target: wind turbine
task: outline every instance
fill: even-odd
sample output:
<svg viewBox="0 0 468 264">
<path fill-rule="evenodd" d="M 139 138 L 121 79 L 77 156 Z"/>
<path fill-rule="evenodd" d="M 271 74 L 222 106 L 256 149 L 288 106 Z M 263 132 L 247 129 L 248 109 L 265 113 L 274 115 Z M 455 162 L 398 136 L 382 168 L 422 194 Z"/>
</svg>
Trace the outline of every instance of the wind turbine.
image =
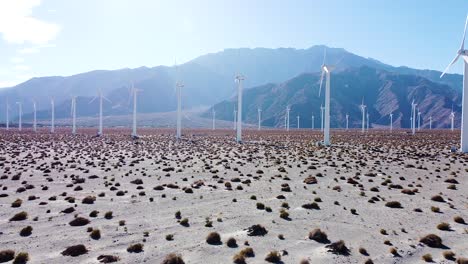
<svg viewBox="0 0 468 264">
<path fill-rule="evenodd" d="M 393 131 L 393 113 L 390 113 L 390 131 Z"/>
<path fill-rule="evenodd" d="M 312 123 L 311 127 L 313 131 L 314 129 L 314 125 L 315 121 L 314 123 L 315 119 L 314 121 L 315 118 L 313 114 L 312 116 Z"/>
<path fill-rule="evenodd" d="M 301 128 L 300 127 L 300 117 L 298 114 L 297 119 L 297 129 Z"/>
<path fill-rule="evenodd" d="M 454 131 L 454 122 L 455 112 L 454 114 L 453 109 L 450 115 L 451 123 L 451 131 Z"/>
<path fill-rule="evenodd" d="M 290 108 L 291 107 L 287 106 L 286 111 L 286 130 L 289 131 L 289 122 L 290 124 L 289 120 L 290 112 Z"/>
<path fill-rule="evenodd" d="M 55 106 L 54 99 L 52 96 L 51 101 L 51 125 L 50 132 L 53 133 L 55 132 Z"/>
<path fill-rule="evenodd" d="M 133 98 L 133 109 L 132 128 L 132 132 L 131 137 L 135 139 L 138 138 L 137 129 L 137 95 L 141 90 L 134 87 L 134 86 L 132 82 L 132 87 L 130 91 Z"/>
<path fill-rule="evenodd" d="M 418 131 L 420 131 L 420 125 L 421 113 L 418 108 Z"/>
<path fill-rule="evenodd" d="M 37 126 L 36 122 L 37 124 L 36 113 L 37 109 L 36 108 L 36 103 L 33 99 L 33 131 L 36 132 L 37 132 Z"/>
<path fill-rule="evenodd" d="M 325 130 L 324 129 L 324 108 L 321 104 L 320 108 L 321 112 L 321 131 Z"/>
<path fill-rule="evenodd" d="M 10 109 L 8 100 L 7 99 L 6 106 L 6 130 L 9 130 L 9 109 Z"/>
<path fill-rule="evenodd" d="M 348 130 L 349 126 L 349 114 L 346 114 L 346 130 Z"/>
<path fill-rule="evenodd" d="M 258 129 L 260 132 L 261 128 L 261 114 L 262 110 L 259 106 L 258 111 Z"/>
<path fill-rule="evenodd" d="M 181 138 L 181 117 L 181 92 L 183 87 L 184 87 L 183 83 L 179 82 L 176 83 L 177 95 L 177 124 L 176 135 L 176 139 L 180 140 Z M 136 97 L 136 96 L 137 95 L 133 96 Z"/>
<path fill-rule="evenodd" d="M 416 108 L 417 104 L 415 103 L 414 102 L 414 98 L 411 105 L 412 105 L 411 124 L 412 132 L 413 136 L 415 134 L 416 124 L 415 125 L 416 119 Z"/>
<path fill-rule="evenodd" d="M 73 96 L 71 99 L 71 106 L 72 124 L 72 134 L 75 135 L 76 133 L 76 96 Z"/>
<path fill-rule="evenodd" d="M 365 114 L 366 110 L 365 112 L 366 105 L 364 105 L 364 99 L 363 99 L 361 104 L 360 107 L 362 115 L 362 133 L 366 132 L 365 131 Z"/>
<path fill-rule="evenodd" d="M 214 109 L 214 106 L 212 109 L 212 130 L 215 130 L 215 119 L 216 113 Z"/>
<path fill-rule="evenodd" d="M 242 141 L 242 82 L 245 78 L 241 75 L 237 75 L 235 79 L 238 84 L 238 104 L 237 121 L 237 125 L 236 142 L 239 143 Z"/>
<path fill-rule="evenodd" d="M 429 121 L 429 125 L 431 131 L 432 129 L 432 116 L 430 116 Z"/>
<path fill-rule="evenodd" d="M 19 117 L 18 130 L 21 131 L 22 131 L 22 103 L 20 102 L 16 102 L 16 103 L 18 106 Z"/>
<path fill-rule="evenodd" d="M 369 115 L 368 111 L 366 115 L 367 121 L 366 119 L 367 125 L 367 131 L 369 131 Z"/>
<path fill-rule="evenodd" d="M 234 116 L 234 120 L 233 123 L 234 121 L 234 125 L 233 129 L 236 130 L 237 124 L 237 111 L 235 108 L 233 112 Z"/>
<path fill-rule="evenodd" d="M 99 126 L 97 136 L 101 136 L 103 133 L 103 99 L 108 100 L 106 101 L 110 102 L 110 100 L 103 96 L 103 94 L 101 90 L 99 88 L 97 96 L 92 99 L 89 103 L 89 104 L 93 102 L 94 100 L 98 98 L 99 100 Z"/>
<path fill-rule="evenodd" d="M 458 51 L 456 56 L 453 60 L 447 67 L 441 75 L 440 77 L 442 78 L 452 65 L 461 57 L 463 58 L 464 62 L 464 72 L 463 83 L 462 106 L 461 129 L 461 152 L 468 153 L 468 94 L 468 50 L 465 50 L 464 45 L 467 28 L 468 22 L 468 15 L 465 22 L 465 26 L 461 45 Z"/>
<path fill-rule="evenodd" d="M 324 55 L 323 62 L 321 68 L 321 78 L 320 82 L 319 97 L 320 95 L 324 76 L 326 75 L 325 96 L 324 119 L 324 139 L 323 143 L 326 147 L 330 145 L 330 81 L 331 83 L 330 77 L 331 71 L 335 69 L 335 67 L 330 65 L 326 65 L 325 63 L 326 57 L 326 49 L 324 49 Z"/>
</svg>

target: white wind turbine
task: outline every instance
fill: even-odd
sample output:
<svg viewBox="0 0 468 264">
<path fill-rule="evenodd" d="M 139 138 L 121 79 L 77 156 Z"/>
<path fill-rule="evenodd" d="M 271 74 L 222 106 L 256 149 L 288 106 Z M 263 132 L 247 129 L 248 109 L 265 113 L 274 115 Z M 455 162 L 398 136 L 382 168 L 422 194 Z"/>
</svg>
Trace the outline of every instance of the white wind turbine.
<svg viewBox="0 0 468 264">
<path fill-rule="evenodd" d="M 132 131 L 131 137 L 134 138 L 138 138 L 137 129 L 137 95 L 141 90 L 134 87 L 134 85 L 132 82 L 132 87 L 130 91 L 133 99 L 133 104 Z"/>
<path fill-rule="evenodd" d="M 36 103 L 33 99 L 33 131 L 36 132 L 37 132 L 37 124 L 36 113 L 37 109 L 36 107 Z"/>
<path fill-rule="evenodd" d="M 417 104 L 415 102 L 414 104 L 414 100 L 413 98 L 412 104 L 411 121 L 412 134 L 414 135 L 415 133 L 416 125 L 415 121 L 416 123 L 416 108 Z"/>
<path fill-rule="evenodd" d="M 367 127 L 367 131 L 369 131 L 369 112 L 367 112 L 366 117 Z"/>
<path fill-rule="evenodd" d="M 301 128 L 300 127 L 300 117 L 298 114 L 297 119 L 297 129 Z"/>
<path fill-rule="evenodd" d="M 389 117 L 390 115 L 390 131 L 393 131 L 393 113 L 390 113 Z"/>
<path fill-rule="evenodd" d="M 320 108 L 321 114 L 321 131 L 325 130 L 324 129 L 324 108 L 321 104 Z"/>
<path fill-rule="evenodd" d="M 52 96 L 51 101 L 51 126 L 50 131 L 51 133 L 55 133 L 55 106 L 54 99 Z"/>
<path fill-rule="evenodd" d="M 468 94 L 468 51 L 464 47 L 465 38 L 467 29 L 468 21 L 468 15 L 465 22 L 465 26 L 461 45 L 458 51 L 456 56 L 443 72 L 440 77 L 442 78 L 452 65 L 461 57 L 463 58 L 464 62 L 464 72 L 463 82 L 462 105 L 461 129 L 461 152 L 468 153 Z"/>
<path fill-rule="evenodd" d="M 215 130 L 215 119 L 216 113 L 214 109 L 214 106 L 212 109 L 212 130 Z"/>
<path fill-rule="evenodd" d="M 454 124 L 455 112 L 454 114 L 453 109 L 450 115 L 451 125 L 451 131 L 454 131 Z"/>
<path fill-rule="evenodd" d="M 6 106 L 6 130 L 9 130 L 9 111 L 10 109 L 8 100 L 7 99 Z"/>
<path fill-rule="evenodd" d="M 418 108 L 418 131 L 420 131 L 420 125 L 421 113 Z"/>
<path fill-rule="evenodd" d="M 181 121 L 182 123 L 181 101 L 182 88 L 184 87 L 184 84 L 180 82 L 177 82 L 176 84 L 177 96 L 177 124 L 176 135 L 176 139 L 180 140 L 181 138 Z M 136 98 L 136 95 L 135 96 Z"/>
<path fill-rule="evenodd" d="M 346 130 L 348 130 L 349 126 L 349 114 L 346 114 Z"/>
<path fill-rule="evenodd" d="M 431 131 L 432 129 L 432 116 L 430 116 L 429 121 L 429 127 Z"/>
<path fill-rule="evenodd" d="M 330 77 L 331 71 L 335 69 L 335 66 L 327 65 L 325 64 L 326 58 L 326 48 L 324 51 L 324 55 L 323 62 L 321 68 L 321 76 L 319 92 L 319 97 L 320 95 L 324 76 L 326 75 L 325 95 L 324 118 L 324 138 L 323 143 L 326 147 L 330 145 L 330 85 L 331 79 Z"/>
<path fill-rule="evenodd" d="M 22 103 L 20 102 L 16 102 L 16 103 L 18 106 L 19 119 L 18 128 L 19 131 L 22 131 Z"/>
<path fill-rule="evenodd" d="M 237 111 L 235 108 L 233 112 L 234 118 L 233 124 L 234 123 L 233 129 L 236 130 L 237 124 Z"/>
<path fill-rule="evenodd" d="M 365 114 L 366 110 L 365 112 L 366 105 L 364 105 L 364 100 L 362 100 L 362 102 L 360 106 L 360 108 L 362 115 L 362 131 L 360 132 L 364 133 L 365 131 Z"/>
<path fill-rule="evenodd" d="M 258 111 L 258 129 L 260 132 L 261 128 L 261 114 L 262 110 L 259 106 Z"/>
<path fill-rule="evenodd" d="M 312 116 L 312 122 L 311 127 L 313 131 L 314 129 L 315 118 L 313 114 Z"/>
<path fill-rule="evenodd" d="M 72 96 L 71 101 L 71 106 L 72 124 L 72 134 L 75 135 L 76 133 L 76 96 Z"/>
<path fill-rule="evenodd" d="M 285 119 L 286 123 L 286 130 L 289 131 L 289 127 L 290 121 L 289 123 L 290 118 L 289 120 L 290 114 L 290 108 L 291 107 L 287 106 L 286 111 L 286 121 Z"/>
<path fill-rule="evenodd" d="M 99 124 L 97 136 L 101 136 L 103 133 L 103 99 L 108 100 L 106 101 L 111 102 L 110 100 L 103 96 L 103 94 L 101 90 L 99 88 L 97 96 L 92 99 L 89 103 L 90 105 L 94 100 L 99 99 Z"/>
<path fill-rule="evenodd" d="M 242 142 L 242 82 L 245 78 L 241 75 L 237 75 L 235 79 L 235 80 L 238 84 L 238 104 L 237 121 L 236 142 L 238 143 Z"/>
</svg>

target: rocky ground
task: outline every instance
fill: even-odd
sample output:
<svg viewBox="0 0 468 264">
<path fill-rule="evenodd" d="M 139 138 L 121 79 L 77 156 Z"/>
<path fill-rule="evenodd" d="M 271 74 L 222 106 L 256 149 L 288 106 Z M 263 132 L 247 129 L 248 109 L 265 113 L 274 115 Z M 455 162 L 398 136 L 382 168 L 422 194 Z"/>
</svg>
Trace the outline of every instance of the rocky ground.
<svg viewBox="0 0 468 264">
<path fill-rule="evenodd" d="M 172 130 L 156 129 L 141 130 L 141 139 L 130 140 L 128 129 L 105 130 L 106 135 L 93 138 L 94 129 L 81 130 L 78 136 L 70 136 L 68 129 L 58 129 L 58 133 L 51 135 L 44 130 L 39 133 L 6 131 L 0 132 L 0 262 L 33 263 L 238 263 L 422 263 L 431 259 L 438 263 L 468 263 L 468 172 L 468 155 L 450 153 L 450 147 L 458 143 L 459 133 L 444 131 L 420 132 L 413 136 L 404 131 L 374 131 L 364 134 L 357 131 L 332 131 L 332 148 L 316 147 L 315 142 L 321 139 L 320 131 L 245 131 L 243 144 L 234 143 L 234 130 L 184 130 L 184 139 L 177 143 Z"/>
</svg>

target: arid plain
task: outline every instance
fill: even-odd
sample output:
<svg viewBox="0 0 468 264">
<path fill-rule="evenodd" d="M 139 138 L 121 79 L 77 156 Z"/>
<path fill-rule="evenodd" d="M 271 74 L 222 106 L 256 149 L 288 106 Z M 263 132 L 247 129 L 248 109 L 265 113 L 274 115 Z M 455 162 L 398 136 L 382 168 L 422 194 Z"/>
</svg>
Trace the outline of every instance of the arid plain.
<svg viewBox="0 0 468 264">
<path fill-rule="evenodd" d="M 332 147 L 325 148 L 314 145 L 322 136 L 319 131 L 246 130 L 243 144 L 234 143 L 234 130 L 184 130 L 184 139 L 178 142 L 174 138 L 174 131 L 167 129 L 141 129 L 141 139 L 132 140 L 125 129 L 106 129 L 103 137 L 94 137 L 95 130 L 83 129 L 75 136 L 69 135 L 69 129 L 61 128 L 56 134 L 6 131 L 0 132 L 0 262 L 33 263 L 239 263 L 419 263 L 432 260 L 437 263 L 468 263 L 468 154 L 450 153 L 450 146 L 458 145 L 459 133 L 441 130 L 420 132 L 413 136 L 403 130 L 388 131 L 378 130 L 363 134 L 358 131 L 332 131 Z"/>
</svg>

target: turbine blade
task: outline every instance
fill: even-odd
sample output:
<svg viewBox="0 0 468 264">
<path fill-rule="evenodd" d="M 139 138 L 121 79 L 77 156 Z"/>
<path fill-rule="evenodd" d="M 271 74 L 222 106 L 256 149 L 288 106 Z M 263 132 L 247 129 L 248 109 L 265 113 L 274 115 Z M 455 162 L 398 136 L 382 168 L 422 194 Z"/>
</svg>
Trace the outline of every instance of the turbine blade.
<svg viewBox="0 0 468 264">
<path fill-rule="evenodd" d="M 97 98 L 98 97 L 94 97 L 89 103 L 90 104 L 96 100 Z"/>
<path fill-rule="evenodd" d="M 320 82 L 319 95 L 320 98 L 322 86 L 323 83 L 324 71 L 322 70 Z"/>
<path fill-rule="evenodd" d="M 468 63 L 468 57 L 466 56 L 462 56 L 465 62 Z"/>
<path fill-rule="evenodd" d="M 452 61 L 446 68 L 442 74 L 441 74 L 440 78 L 442 78 L 447 72 L 454 63 L 459 59 L 460 55 L 461 54 L 457 54 L 457 55 Z"/>
<path fill-rule="evenodd" d="M 101 97 L 110 103 L 112 103 L 111 100 L 110 100 L 107 98 L 103 96 Z"/>
<path fill-rule="evenodd" d="M 464 45 L 467 28 L 468 22 L 468 14 L 466 20 L 465 25 L 464 32 L 461 45 L 460 50 L 464 50 Z"/>
</svg>

